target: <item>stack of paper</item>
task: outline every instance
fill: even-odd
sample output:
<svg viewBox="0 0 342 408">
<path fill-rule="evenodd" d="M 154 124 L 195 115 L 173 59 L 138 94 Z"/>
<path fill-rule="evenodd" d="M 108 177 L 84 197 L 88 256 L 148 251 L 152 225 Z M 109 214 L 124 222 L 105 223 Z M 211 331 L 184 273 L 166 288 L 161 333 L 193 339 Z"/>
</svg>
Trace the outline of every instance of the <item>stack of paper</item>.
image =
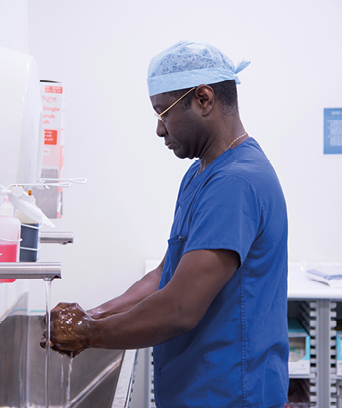
<svg viewBox="0 0 342 408">
<path fill-rule="evenodd" d="M 307 274 L 310 279 L 322 282 L 327 284 L 333 287 L 342 287 L 342 263 L 323 263 L 309 264 L 305 263 L 304 268 Z"/>
</svg>

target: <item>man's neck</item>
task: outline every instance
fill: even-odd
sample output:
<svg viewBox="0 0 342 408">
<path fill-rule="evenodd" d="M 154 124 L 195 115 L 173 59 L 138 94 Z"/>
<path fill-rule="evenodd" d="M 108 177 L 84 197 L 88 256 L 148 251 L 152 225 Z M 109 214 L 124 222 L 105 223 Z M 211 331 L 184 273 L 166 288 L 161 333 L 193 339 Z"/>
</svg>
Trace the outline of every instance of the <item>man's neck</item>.
<svg viewBox="0 0 342 408">
<path fill-rule="evenodd" d="M 238 118 L 234 118 L 231 120 L 227 120 L 225 125 L 215 129 L 217 131 L 208 138 L 208 142 L 200 158 L 201 163 L 199 172 L 201 172 L 207 167 L 218 157 L 226 151 L 226 150 L 235 148 L 249 137 L 242 124 L 241 120 Z"/>
</svg>

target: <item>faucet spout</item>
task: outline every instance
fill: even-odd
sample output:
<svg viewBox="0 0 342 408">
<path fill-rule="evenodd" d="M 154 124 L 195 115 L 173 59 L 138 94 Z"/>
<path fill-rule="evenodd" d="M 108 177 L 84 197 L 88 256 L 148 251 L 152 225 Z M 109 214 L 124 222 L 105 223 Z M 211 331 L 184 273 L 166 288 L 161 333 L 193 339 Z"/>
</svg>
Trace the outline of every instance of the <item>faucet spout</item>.
<svg viewBox="0 0 342 408">
<path fill-rule="evenodd" d="M 0 263 L 0 279 L 42 279 L 46 280 L 61 279 L 61 263 L 52 263 L 20 262 L 11 262 L 9 263 Z"/>
</svg>

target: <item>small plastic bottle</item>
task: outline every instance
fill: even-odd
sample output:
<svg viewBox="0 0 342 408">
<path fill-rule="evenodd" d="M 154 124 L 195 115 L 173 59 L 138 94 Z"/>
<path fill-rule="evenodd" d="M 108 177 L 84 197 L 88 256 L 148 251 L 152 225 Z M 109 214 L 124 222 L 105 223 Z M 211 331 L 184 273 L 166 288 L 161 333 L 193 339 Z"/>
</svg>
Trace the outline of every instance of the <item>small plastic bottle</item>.
<svg viewBox="0 0 342 408">
<path fill-rule="evenodd" d="M 19 262 L 20 236 L 21 225 L 20 221 L 13 216 L 14 212 L 14 208 L 8 201 L 6 196 L 4 202 L 0 206 L 0 262 Z M 0 279 L 0 282 L 13 282 L 15 279 Z"/>
<path fill-rule="evenodd" d="M 21 233 L 20 254 L 19 258 L 20 262 L 36 262 L 38 258 L 39 242 L 39 232 L 40 224 L 34 220 L 17 209 L 15 213 L 15 217 L 21 222 Z M 35 204 L 35 199 L 32 195 L 31 190 L 28 191 L 29 201 L 33 204 Z"/>
</svg>

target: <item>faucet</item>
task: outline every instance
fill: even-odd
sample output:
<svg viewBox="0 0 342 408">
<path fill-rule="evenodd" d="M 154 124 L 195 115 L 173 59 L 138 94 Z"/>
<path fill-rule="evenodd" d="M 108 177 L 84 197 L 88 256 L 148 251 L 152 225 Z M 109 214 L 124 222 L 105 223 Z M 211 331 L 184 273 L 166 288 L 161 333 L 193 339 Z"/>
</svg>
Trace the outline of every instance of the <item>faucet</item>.
<svg viewBox="0 0 342 408">
<path fill-rule="evenodd" d="M 61 263 L 41 262 L 43 263 L 33 262 L 0 262 L 0 279 L 41 279 L 46 280 L 61 279 Z M 74 242 L 74 234 L 71 232 L 40 232 L 40 242 L 49 244 L 53 243 L 57 243 L 65 245 Z"/>
<path fill-rule="evenodd" d="M 61 279 L 61 263 L 50 263 L 24 262 L 5 262 L 0 264 L 0 279 L 42 279 L 46 280 Z"/>
</svg>

